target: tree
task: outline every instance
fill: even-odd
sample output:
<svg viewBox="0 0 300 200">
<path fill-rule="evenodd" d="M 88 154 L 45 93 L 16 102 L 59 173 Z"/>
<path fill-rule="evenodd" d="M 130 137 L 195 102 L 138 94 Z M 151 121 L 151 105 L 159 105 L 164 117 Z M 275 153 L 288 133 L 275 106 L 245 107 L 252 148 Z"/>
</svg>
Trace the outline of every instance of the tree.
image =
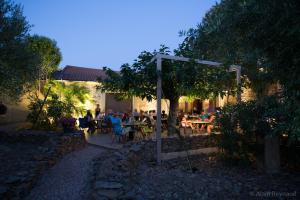
<svg viewBox="0 0 300 200">
<path fill-rule="evenodd" d="M 17 100 L 20 96 L 32 82 L 36 80 L 36 76 L 35 76 L 37 69 L 37 57 L 29 50 L 26 38 L 28 37 L 30 26 L 23 15 L 21 6 L 13 3 L 7 0 L 0 0 L 0 81 L 1 99 L 7 99 L 7 97 L 11 97 L 13 100 Z"/>
<path fill-rule="evenodd" d="M 187 63 L 167 60 L 163 60 L 162 65 L 162 96 L 170 101 L 170 106 L 168 120 L 168 133 L 170 134 L 175 133 L 176 125 L 176 117 L 178 106 L 178 101 L 181 96 L 197 96 L 203 99 L 214 97 L 219 94 L 224 95 L 224 91 L 229 88 L 224 86 L 224 82 L 221 80 L 231 82 L 234 86 L 234 79 L 226 71 L 226 67 L 214 68 L 207 66 L 199 65 L 192 61 Z M 169 48 L 162 45 L 159 51 L 149 52 L 144 51 L 140 54 L 135 62 L 131 66 L 127 64 L 122 65 L 120 73 L 118 73 L 110 69 L 105 68 L 108 78 L 104 80 L 100 80 L 101 84 L 99 87 L 102 91 L 116 92 L 121 98 L 125 98 L 133 96 L 138 96 L 149 101 L 156 98 L 156 84 L 157 80 L 156 63 L 149 63 L 156 53 L 166 54 L 170 53 Z"/>
<path fill-rule="evenodd" d="M 220 60 L 224 62 L 231 62 L 239 64 L 243 66 L 243 74 L 250 80 L 249 85 L 256 93 L 259 100 L 262 104 L 264 98 L 267 94 L 268 85 L 272 83 L 280 83 L 283 90 L 280 100 L 284 102 L 290 120 L 285 120 L 285 125 L 284 132 L 289 134 L 289 138 L 298 138 L 300 135 L 300 95 L 299 90 L 300 82 L 298 78 L 300 74 L 299 66 L 300 62 L 299 58 L 300 54 L 299 46 L 300 40 L 300 2 L 296 0 L 279 1 L 281 0 L 223 0 L 209 11 L 197 29 L 192 29 L 185 33 L 186 37 L 184 42 L 181 46 L 185 53 L 195 56 L 202 56 L 206 59 L 212 58 Z M 271 151 L 272 148 L 279 145 L 277 137 L 270 137 L 272 131 L 264 133 L 266 136 L 266 165 L 279 156 L 278 148 L 275 148 L 276 151 Z M 270 171 L 278 171 L 279 165 L 279 158 L 277 161 Z"/>
<path fill-rule="evenodd" d="M 57 45 L 56 41 L 44 36 L 33 35 L 28 38 L 29 49 L 39 58 L 39 64 L 38 62 L 40 78 L 47 79 L 50 75 L 51 73 L 55 72 L 58 68 L 59 63 L 61 62 L 62 56 L 60 50 L 57 46 Z"/>
</svg>

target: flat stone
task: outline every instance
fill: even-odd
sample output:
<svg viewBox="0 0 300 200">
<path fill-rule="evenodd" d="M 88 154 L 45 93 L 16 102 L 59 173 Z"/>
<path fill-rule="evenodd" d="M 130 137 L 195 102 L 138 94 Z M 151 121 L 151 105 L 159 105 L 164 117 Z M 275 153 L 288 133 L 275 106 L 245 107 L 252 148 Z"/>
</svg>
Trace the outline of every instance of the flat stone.
<svg viewBox="0 0 300 200">
<path fill-rule="evenodd" d="M 123 187 L 123 185 L 122 184 L 117 182 L 103 181 L 96 181 L 95 184 L 95 189 L 119 189 Z"/>
<path fill-rule="evenodd" d="M 114 190 L 104 189 L 106 190 L 99 190 L 97 191 L 97 195 L 108 198 L 109 199 L 115 199 L 119 196 L 119 192 Z"/>
<path fill-rule="evenodd" d="M 137 144 L 135 144 L 130 147 L 130 151 L 137 152 L 139 152 L 141 150 L 142 146 Z"/>
<path fill-rule="evenodd" d="M 134 191 L 130 191 L 120 197 L 118 198 L 125 200 L 130 200 L 135 199 L 136 195 L 136 193 Z"/>
</svg>

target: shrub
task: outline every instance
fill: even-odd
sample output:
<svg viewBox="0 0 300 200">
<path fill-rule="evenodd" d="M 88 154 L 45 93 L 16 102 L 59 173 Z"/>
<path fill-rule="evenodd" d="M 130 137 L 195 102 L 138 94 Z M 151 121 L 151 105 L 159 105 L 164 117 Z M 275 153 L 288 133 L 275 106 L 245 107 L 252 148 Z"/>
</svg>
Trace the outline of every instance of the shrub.
<svg viewBox="0 0 300 200">
<path fill-rule="evenodd" d="M 221 116 L 218 118 L 222 135 L 218 141 L 219 147 L 224 150 L 224 155 L 227 161 L 242 164 L 248 164 L 253 161 L 255 153 L 256 146 L 255 139 L 255 122 L 256 118 L 254 110 L 255 108 L 255 102 L 244 102 L 234 105 L 228 105 L 224 107 L 221 111 Z"/>
<path fill-rule="evenodd" d="M 7 110 L 7 108 L 1 101 L 0 104 L 0 115 L 2 115 L 6 114 Z"/>
<path fill-rule="evenodd" d="M 221 111 L 221 116 L 219 119 L 220 127 L 222 135 L 218 143 L 219 147 L 224 150 L 224 155 L 227 160 L 236 162 L 242 164 L 248 164 L 254 161 L 257 157 L 259 155 L 263 153 L 263 143 L 261 142 L 265 135 L 280 135 L 284 133 L 288 133 L 288 126 L 289 116 L 285 106 L 277 96 L 269 96 L 258 101 L 242 102 L 235 105 L 226 105 Z"/>
<path fill-rule="evenodd" d="M 31 122 L 34 126 L 33 128 L 41 129 L 44 130 L 51 129 L 51 124 L 50 120 L 47 115 L 47 112 L 44 106 L 42 110 L 41 107 L 43 103 L 43 100 L 34 97 L 30 99 L 32 100 L 31 101 L 28 107 L 30 112 L 27 117 L 27 121 Z"/>
<path fill-rule="evenodd" d="M 61 125 L 65 127 L 74 128 L 76 123 L 76 119 L 72 117 L 62 117 L 61 119 L 60 117 L 59 123 L 60 121 Z"/>
<path fill-rule="evenodd" d="M 63 102 L 59 100 L 59 98 L 56 94 L 52 94 L 49 101 L 47 101 L 47 113 L 48 117 L 52 120 L 54 125 L 57 126 L 60 118 L 68 113 L 69 113 L 67 105 Z"/>
<path fill-rule="evenodd" d="M 73 107 L 68 103 L 62 102 L 64 101 L 59 100 L 59 97 L 55 94 L 51 94 L 49 98 L 49 100 L 47 100 L 43 106 L 42 110 L 40 110 L 42 106 L 43 102 L 43 100 L 39 99 L 36 97 L 31 98 L 31 102 L 29 106 L 30 113 L 27 117 L 27 120 L 33 124 L 35 129 L 52 130 L 56 129 L 57 128 L 59 124 L 59 120 L 63 117 L 70 117 L 73 112 Z"/>
</svg>

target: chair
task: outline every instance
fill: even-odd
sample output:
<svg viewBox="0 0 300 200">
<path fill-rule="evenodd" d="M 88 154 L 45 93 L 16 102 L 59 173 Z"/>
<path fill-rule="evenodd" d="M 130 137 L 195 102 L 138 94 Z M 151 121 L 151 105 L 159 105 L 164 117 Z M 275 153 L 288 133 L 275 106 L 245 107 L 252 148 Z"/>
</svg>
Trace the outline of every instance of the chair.
<svg viewBox="0 0 300 200">
<path fill-rule="evenodd" d="M 110 119 L 105 120 L 101 121 L 100 130 L 101 133 L 105 132 L 106 133 L 110 133 L 112 130 L 112 124 Z"/>
<path fill-rule="evenodd" d="M 191 128 L 191 131 L 193 135 L 194 127 L 187 124 L 189 123 L 185 120 L 182 121 L 180 123 L 179 129 L 183 128 L 184 134 L 185 136 L 186 134 L 186 130 L 187 128 Z"/>
<path fill-rule="evenodd" d="M 79 118 L 79 128 L 81 129 L 88 128 L 88 122 L 86 118 Z"/>
<path fill-rule="evenodd" d="M 153 132 L 153 128 L 146 125 L 144 125 L 140 127 L 140 130 L 144 139 L 148 138 Z"/>
<path fill-rule="evenodd" d="M 118 140 L 118 142 L 124 142 L 126 138 L 126 133 L 129 132 L 129 129 L 125 129 L 121 127 L 121 123 L 120 125 L 117 120 L 111 119 L 112 129 L 112 141 L 111 145 L 117 138 Z"/>
</svg>

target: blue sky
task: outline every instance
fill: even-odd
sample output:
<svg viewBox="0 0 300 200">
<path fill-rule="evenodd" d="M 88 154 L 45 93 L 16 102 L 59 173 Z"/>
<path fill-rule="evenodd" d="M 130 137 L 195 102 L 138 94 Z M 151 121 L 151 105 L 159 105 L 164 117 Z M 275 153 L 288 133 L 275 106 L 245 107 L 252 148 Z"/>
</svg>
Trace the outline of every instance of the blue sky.
<svg viewBox="0 0 300 200">
<path fill-rule="evenodd" d="M 16 3 L 21 3 L 24 8 L 24 13 L 32 27 L 31 34 L 37 34 L 46 36 L 56 40 L 63 56 L 60 66 L 71 65 L 98 68 L 105 66 L 118 70 L 121 65 L 125 63 L 132 63 L 143 50 L 151 51 L 159 48 L 160 44 L 164 44 L 172 49 L 177 48 L 182 39 L 178 35 L 179 30 L 186 30 L 196 26 L 211 6 L 215 4 L 216 0 L 109 0 L 15 0 Z"/>
</svg>

